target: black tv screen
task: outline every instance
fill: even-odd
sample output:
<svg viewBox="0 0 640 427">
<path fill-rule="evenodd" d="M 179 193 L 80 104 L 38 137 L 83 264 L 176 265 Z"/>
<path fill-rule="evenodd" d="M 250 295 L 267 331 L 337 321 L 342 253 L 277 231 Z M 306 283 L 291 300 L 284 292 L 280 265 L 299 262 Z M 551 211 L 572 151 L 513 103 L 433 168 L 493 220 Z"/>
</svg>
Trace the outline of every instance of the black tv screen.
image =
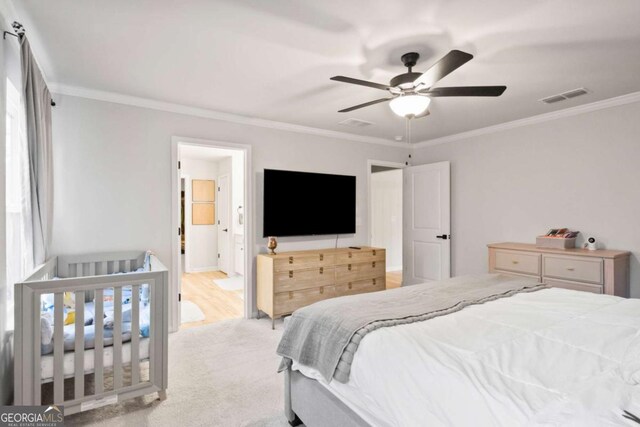
<svg viewBox="0 0 640 427">
<path fill-rule="evenodd" d="M 265 169 L 264 174 L 264 200 L 263 233 L 264 237 L 273 236 L 279 237 L 286 236 L 320 235 L 335 234 L 353 234 L 356 230 L 356 176 L 337 175 Z"/>
</svg>

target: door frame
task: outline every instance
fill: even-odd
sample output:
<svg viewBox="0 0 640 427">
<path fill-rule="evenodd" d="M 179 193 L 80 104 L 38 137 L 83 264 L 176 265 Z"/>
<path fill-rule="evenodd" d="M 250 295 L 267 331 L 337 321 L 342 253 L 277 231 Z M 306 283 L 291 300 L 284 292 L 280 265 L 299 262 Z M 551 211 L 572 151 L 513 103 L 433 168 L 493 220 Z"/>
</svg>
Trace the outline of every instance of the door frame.
<svg viewBox="0 0 640 427">
<path fill-rule="evenodd" d="M 231 265 L 229 256 L 230 252 L 230 242 L 235 234 L 233 224 L 233 219 L 231 211 L 232 185 L 230 173 L 225 173 L 217 176 L 216 209 L 216 217 L 219 217 L 220 188 L 220 182 L 222 177 L 226 177 L 227 181 L 227 220 L 228 238 L 226 247 L 227 263 L 227 270 L 231 270 L 230 267 Z M 220 261 L 218 261 L 218 270 L 223 271 L 229 278 L 235 275 L 233 271 L 225 271 L 221 269 Z M 218 253 L 220 253 L 220 237 L 221 233 L 220 226 L 218 226 Z"/>
<path fill-rule="evenodd" d="M 367 211 L 368 217 L 367 238 L 367 242 L 370 247 L 372 243 L 373 222 L 371 221 L 373 213 L 372 198 L 371 173 L 372 175 L 371 168 L 373 166 L 377 166 L 390 167 L 399 169 L 403 169 L 408 166 L 404 163 L 369 159 L 367 162 Z"/>
<path fill-rule="evenodd" d="M 221 141 L 209 140 L 188 137 L 172 136 L 171 149 L 171 227 L 169 231 L 171 236 L 171 253 L 169 293 L 169 330 L 173 332 L 178 331 L 180 324 L 180 309 L 178 299 L 181 286 L 181 280 L 179 268 L 180 258 L 180 237 L 177 232 L 180 225 L 180 203 L 178 190 L 180 182 L 178 165 L 179 157 L 178 149 L 180 144 L 216 148 L 240 150 L 244 152 L 244 192 L 245 220 L 244 247 L 246 248 L 244 256 L 245 267 L 244 284 L 244 318 L 250 318 L 256 315 L 253 309 L 255 296 L 253 274 L 253 257 L 255 246 L 253 205 L 253 177 L 251 145 Z"/>
</svg>

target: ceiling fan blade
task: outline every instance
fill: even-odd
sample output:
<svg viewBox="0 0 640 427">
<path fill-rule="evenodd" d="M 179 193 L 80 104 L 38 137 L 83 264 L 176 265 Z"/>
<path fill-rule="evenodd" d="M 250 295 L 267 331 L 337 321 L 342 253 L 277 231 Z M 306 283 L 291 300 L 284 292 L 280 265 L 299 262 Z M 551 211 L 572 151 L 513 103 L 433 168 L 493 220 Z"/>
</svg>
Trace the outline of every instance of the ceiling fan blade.
<svg viewBox="0 0 640 427">
<path fill-rule="evenodd" d="M 330 78 L 331 80 L 348 83 L 353 84 L 370 87 L 383 90 L 388 90 L 389 86 L 373 82 L 366 81 L 352 78 L 343 76 L 335 76 Z"/>
<path fill-rule="evenodd" d="M 425 92 L 420 92 L 421 94 L 425 94 L 431 97 L 451 97 L 464 96 L 487 97 L 496 97 L 501 95 L 506 90 L 506 86 L 469 86 L 467 87 L 445 87 L 433 88 Z"/>
<path fill-rule="evenodd" d="M 344 109 L 337 111 L 340 113 L 348 112 L 365 107 L 383 102 L 389 101 L 394 98 L 383 98 L 372 101 L 354 106 Z"/>
<path fill-rule="evenodd" d="M 414 86 L 423 85 L 429 88 L 435 84 L 435 83 L 461 66 L 473 58 L 471 54 L 457 50 L 452 50 L 414 81 Z"/>
</svg>

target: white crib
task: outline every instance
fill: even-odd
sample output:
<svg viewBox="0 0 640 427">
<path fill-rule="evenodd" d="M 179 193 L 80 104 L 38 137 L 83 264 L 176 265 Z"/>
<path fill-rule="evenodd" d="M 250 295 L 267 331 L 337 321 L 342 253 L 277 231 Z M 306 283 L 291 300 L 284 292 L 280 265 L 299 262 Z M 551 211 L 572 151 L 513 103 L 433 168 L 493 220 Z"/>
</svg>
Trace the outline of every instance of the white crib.
<svg viewBox="0 0 640 427">
<path fill-rule="evenodd" d="M 38 405 L 51 403 L 64 406 L 65 415 L 83 411 L 156 392 L 161 400 L 166 398 L 168 367 L 168 270 L 152 253 L 141 251 L 62 256 L 52 258 L 37 268 L 24 282 L 15 284 L 15 383 L 14 404 L 19 405 Z M 42 321 L 43 295 L 52 299 L 53 324 L 52 329 L 52 354 L 43 355 Z M 73 327 L 68 324 L 75 333 L 75 339 L 65 353 L 65 293 L 73 293 L 75 300 Z M 91 304 L 94 315 L 92 319 L 94 338 L 90 349 L 85 339 L 85 304 Z M 112 311 L 112 337 L 105 342 L 105 291 L 109 294 L 107 302 L 113 294 Z M 123 331 L 123 291 L 130 293 L 129 308 L 130 319 Z M 52 384 L 52 402 L 42 402 L 43 388 Z M 141 304 L 148 321 L 141 333 Z M 123 332 L 128 332 L 130 337 L 123 344 Z M 127 382 L 123 381 L 123 372 L 127 369 Z M 149 369 L 141 369 L 144 363 Z"/>
</svg>

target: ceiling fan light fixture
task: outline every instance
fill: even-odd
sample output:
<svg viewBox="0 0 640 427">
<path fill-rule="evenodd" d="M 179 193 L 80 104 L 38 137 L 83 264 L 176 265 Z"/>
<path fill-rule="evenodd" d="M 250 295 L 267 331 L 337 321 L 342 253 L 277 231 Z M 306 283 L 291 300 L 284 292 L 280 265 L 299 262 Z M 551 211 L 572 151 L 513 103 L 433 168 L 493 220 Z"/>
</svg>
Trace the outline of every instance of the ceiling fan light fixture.
<svg viewBox="0 0 640 427">
<path fill-rule="evenodd" d="M 401 117 L 414 116 L 418 116 L 426 111 L 431 101 L 430 97 L 412 94 L 397 97 L 390 101 L 390 108 L 395 114 Z"/>
</svg>

